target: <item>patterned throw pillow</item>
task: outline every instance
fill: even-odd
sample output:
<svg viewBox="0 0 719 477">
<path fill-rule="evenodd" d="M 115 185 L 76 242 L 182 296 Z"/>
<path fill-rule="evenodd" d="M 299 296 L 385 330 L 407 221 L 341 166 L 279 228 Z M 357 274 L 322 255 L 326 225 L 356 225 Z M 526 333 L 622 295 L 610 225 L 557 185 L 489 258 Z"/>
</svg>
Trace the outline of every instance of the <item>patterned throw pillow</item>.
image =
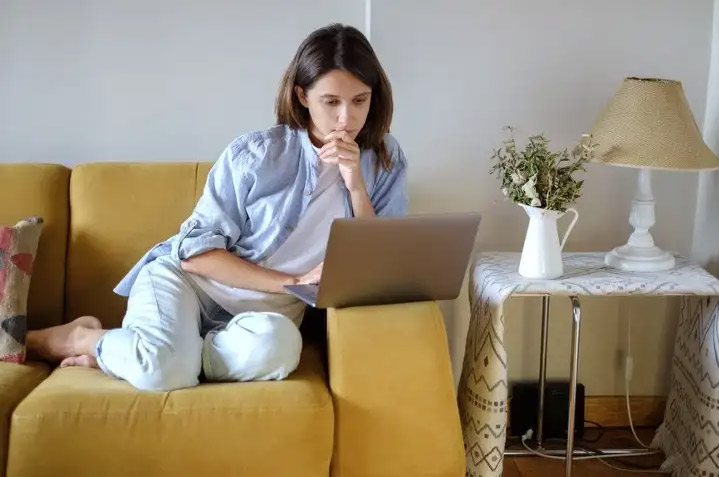
<svg viewBox="0 0 719 477">
<path fill-rule="evenodd" d="M 0 361 L 21 363 L 25 361 L 25 348 L 27 328 L 26 307 L 33 265 L 42 228 L 42 219 L 38 217 L 21 220 L 13 227 L 6 227 L 0 226 Z"/>
</svg>

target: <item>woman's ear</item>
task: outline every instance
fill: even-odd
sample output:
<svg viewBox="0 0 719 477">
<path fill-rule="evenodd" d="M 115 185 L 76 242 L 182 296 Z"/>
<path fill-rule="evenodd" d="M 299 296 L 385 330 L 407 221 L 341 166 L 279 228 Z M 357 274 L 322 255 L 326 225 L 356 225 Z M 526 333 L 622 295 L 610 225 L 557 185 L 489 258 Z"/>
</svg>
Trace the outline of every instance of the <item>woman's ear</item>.
<svg viewBox="0 0 719 477">
<path fill-rule="evenodd" d="M 295 92 L 297 96 L 300 103 L 306 108 L 308 108 L 308 105 L 306 96 L 303 88 L 299 86 L 295 86 Z"/>
</svg>

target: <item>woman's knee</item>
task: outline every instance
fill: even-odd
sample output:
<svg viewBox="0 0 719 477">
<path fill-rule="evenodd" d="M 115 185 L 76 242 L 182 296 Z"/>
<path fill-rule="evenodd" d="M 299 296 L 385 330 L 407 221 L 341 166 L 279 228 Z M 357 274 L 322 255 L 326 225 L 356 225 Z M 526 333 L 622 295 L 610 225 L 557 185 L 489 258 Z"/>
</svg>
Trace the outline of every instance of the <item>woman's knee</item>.
<svg viewBox="0 0 719 477">
<path fill-rule="evenodd" d="M 302 348 L 302 337 L 296 325 L 286 317 L 281 315 L 269 315 L 261 328 L 262 338 L 258 342 L 254 354 L 258 364 L 260 379 L 284 379 L 298 367 Z"/>
<path fill-rule="evenodd" d="M 164 391 L 197 385 L 201 366 L 202 340 L 200 336 L 200 309 L 197 298 L 176 264 L 167 258 L 162 257 L 144 266 L 129 296 L 127 312 L 123 320 L 123 329 L 104 339 L 102 360 L 108 373 L 123 378 L 141 390 Z"/>
<path fill-rule="evenodd" d="M 178 350 L 166 345 L 156 346 L 150 349 L 139 347 L 138 352 L 138 365 L 133 372 L 124 377 L 128 382 L 138 389 L 146 391 L 167 391 L 196 386 L 199 382 L 199 376 L 201 368 L 200 349 L 202 343 L 198 343 L 197 349 L 189 350 Z"/>
<path fill-rule="evenodd" d="M 302 337 L 296 325 L 283 315 L 272 313 L 244 313 L 234 317 L 222 331 L 209 333 L 205 338 L 203 353 L 203 368 L 208 379 L 225 381 L 278 380 L 284 379 L 298 367 L 302 348 Z"/>
</svg>

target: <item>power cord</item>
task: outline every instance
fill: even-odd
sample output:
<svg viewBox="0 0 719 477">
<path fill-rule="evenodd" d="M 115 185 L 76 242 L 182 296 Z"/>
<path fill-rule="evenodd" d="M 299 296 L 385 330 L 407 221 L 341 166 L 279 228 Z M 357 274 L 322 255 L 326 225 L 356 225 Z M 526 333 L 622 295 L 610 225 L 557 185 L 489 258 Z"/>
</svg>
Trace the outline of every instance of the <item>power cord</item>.
<svg viewBox="0 0 719 477">
<path fill-rule="evenodd" d="M 616 470 L 643 472 L 647 472 L 651 473 L 657 470 L 655 465 L 644 465 L 634 462 L 622 460 L 622 457 L 615 457 L 611 455 L 607 455 L 597 448 L 591 446 L 600 441 L 606 431 L 605 427 L 595 421 L 585 420 L 585 424 L 590 424 L 599 431 L 598 435 L 592 439 L 582 438 L 576 438 L 576 449 L 578 449 L 593 453 L 601 462 Z M 545 444 L 555 444 L 559 446 L 566 446 L 566 439 L 562 438 L 544 438 Z M 515 445 L 520 443 L 522 436 L 507 436 L 507 445 Z M 613 461 L 616 466 L 598 457 L 604 457 Z M 631 457 L 637 457 L 636 453 Z M 638 454 L 644 456 L 647 454 Z M 540 456 L 545 458 L 545 455 Z"/>
<path fill-rule="evenodd" d="M 619 467 L 607 462 L 606 459 L 613 459 L 619 457 L 632 457 L 652 455 L 661 452 L 657 450 L 653 451 L 648 449 L 645 453 L 617 454 L 607 455 L 599 451 L 591 449 L 582 449 L 596 454 L 585 456 L 581 456 L 573 458 L 574 461 L 583 460 L 598 460 L 603 464 L 613 469 L 625 472 L 636 473 L 647 473 L 666 474 L 666 472 L 650 469 L 637 470 Z M 538 451 L 529 447 L 526 441 L 532 438 L 533 434 L 533 430 L 529 429 L 521 438 L 522 445 L 531 453 L 543 458 L 566 461 L 566 457 L 549 455 Z"/>
<path fill-rule="evenodd" d="M 573 460 L 579 460 L 602 459 L 618 457 L 631 457 L 651 455 L 659 453 L 661 452 L 657 450 L 647 450 L 646 452 L 638 453 L 631 453 L 607 455 L 600 452 L 594 455 L 586 456 L 581 456 L 573 458 Z M 529 429 L 521 438 L 522 445 L 531 453 L 541 457 L 559 460 L 566 460 L 566 457 L 549 455 L 531 448 L 526 442 L 531 439 L 533 435 L 533 429 Z"/>
<path fill-rule="evenodd" d="M 625 461 L 626 458 L 618 457 L 613 457 L 610 455 L 606 455 L 607 459 L 614 460 L 616 464 L 620 464 L 630 471 L 631 469 L 638 470 L 649 470 L 647 471 L 656 470 L 656 465 L 642 465 L 635 462 Z M 598 455 L 604 455 L 604 453 L 599 449 L 594 448 L 585 444 L 585 439 L 577 439 L 577 444 L 576 448 L 592 452 Z M 566 440 L 559 440 L 565 445 L 566 445 Z M 553 440 L 551 438 L 548 442 Z M 644 455 L 640 456 L 644 458 Z"/>
<path fill-rule="evenodd" d="M 619 467 L 609 463 L 604 459 L 598 458 L 599 462 L 613 469 L 624 472 L 635 473 L 643 473 L 662 474 L 667 475 L 670 473 L 659 470 L 651 469 L 645 469 L 641 470 L 624 467 Z"/>
<path fill-rule="evenodd" d="M 644 443 L 637 435 L 633 422 L 630 401 L 630 383 L 633 373 L 633 358 L 631 352 L 631 317 L 627 317 L 627 355 L 625 359 L 625 393 L 627 413 L 631 431 L 634 437 L 639 444 L 646 449 L 650 449 L 650 446 Z"/>
<path fill-rule="evenodd" d="M 585 420 L 585 424 L 588 423 L 592 425 L 599 431 L 597 436 L 591 439 L 586 438 L 578 439 L 584 442 L 592 444 L 599 442 L 604 435 L 605 431 L 605 427 L 595 421 Z"/>
<path fill-rule="evenodd" d="M 596 460 L 608 467 L 622 472 L 637 473 L 667 474 L 667 472 L 651 469 L 632 469 L 625 467 L 616 466 L 607 461 L 607 459 L 614 459 L 622 457 L 633 457 L 654 455 L 660 453 L 660 450 L 651 450 L 649 445 L 643 442 L 638 436 L 634 426 L 631 412 L 630 397 L 630 383 L 633 373 L 633 358 L 631 352 L 631 319 L 627 319 L 627 355 L 625 359 L 625 398 L 628 417 L 631 431 L 635 439 L 647 451 L 640 453 L 614 454 L 610 455 L 605 454 L 600 451 L 592 449 L 583 449 L 594 453 L 593 455 L 576 457 L 572 460 Z M 526 442 L 533 437 L 533 429 L 529 429 L 525 434 L 521 436 L 521 442 L 525 449 L 531 453 L 540 457 L 564 461 L 567 457 L 549 455 L 531 448 Z M 592 421 L 584 421 L 596 426 L 600 431 L 599 436 L 593 440 L 584 440 L 591 443 L 599 441 L 604 433 L 604 427 Z"/>
</svg>

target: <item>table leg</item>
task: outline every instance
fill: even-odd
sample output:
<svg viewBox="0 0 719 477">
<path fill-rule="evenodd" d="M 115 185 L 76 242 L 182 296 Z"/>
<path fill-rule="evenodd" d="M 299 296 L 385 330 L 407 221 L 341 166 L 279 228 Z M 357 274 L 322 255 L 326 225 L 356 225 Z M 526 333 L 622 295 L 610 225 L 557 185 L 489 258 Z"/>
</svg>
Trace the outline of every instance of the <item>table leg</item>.
<svg viewBox="0 0 719 477">
<path fill-rule="evenodd" d="M 579 299 L 575 296 L 571 296 L 573 322 L 572 329 L 572 341 L 570 369 L 569 401 L 566 457 L 565 476 L 570 477 L 572 474 L 574 447 L 575 410 L 576 408 L 576 392 L 578 377 L 579 344 L 580 336 L 581 313 Z"/>
<path fill-rule="evenodd" d="M 548 348 L 548 334 L 549 314 L 550 296 L 542 296 L 542 315 L 541 336 L 540 361 L 538 398 L 537 421 L 537 446 L 541 449 L 543 445 L 543 420 L 545 401 L 546 372 Z"/>
</svg>

